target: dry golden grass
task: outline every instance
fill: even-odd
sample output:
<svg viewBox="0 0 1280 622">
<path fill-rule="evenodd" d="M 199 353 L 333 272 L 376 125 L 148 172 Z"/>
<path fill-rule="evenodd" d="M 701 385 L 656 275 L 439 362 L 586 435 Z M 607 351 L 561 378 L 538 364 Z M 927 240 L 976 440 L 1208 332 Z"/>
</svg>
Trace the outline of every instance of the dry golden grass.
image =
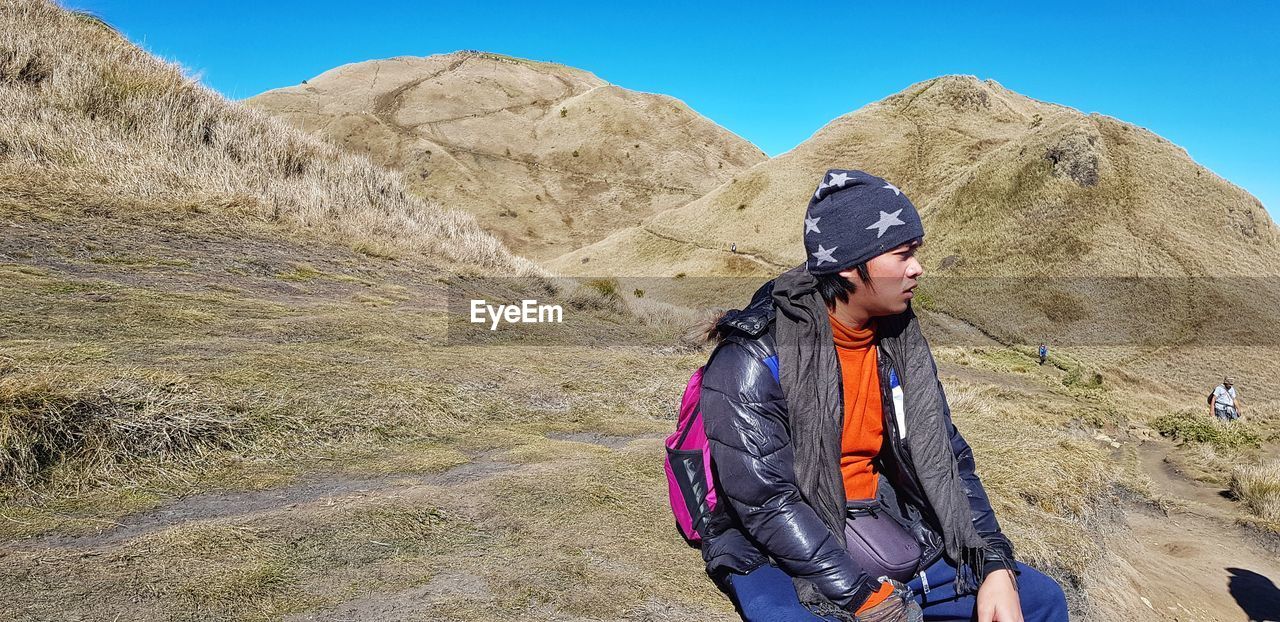
<svg viewBox="0 0 1280 622">
<path fill-rule="evenodd" d="M 0 230 L 0 251 L 18 259 L 0 262 L 0 321 L 5 327 L 5 421 L 37 440 L 79 434 L 81 439 L 24 466 L 25 483 L 0 485 L 0 532 L 10 544 L 0 562 L 0 619 L 54 617 L 65 614 L 124 619 L 268 619 L 315 610 L 358 619 L 376 617 L 407 589 L 402 606 L 442 620 L 584 616 L 603 603 L 605 618 L 684 609 L 703 619 L 723 619 L 730 607 L 702 575 L 700 558 L 670 529 L 654 439 L 670 427 L 674 399 L 700 358 L 684 349 L 444 346 L 444 291 L 436 268 L 416 262 L 391 262 L 269 223 L 230 221 L 220 236 L 209 236 L 205 219 L 187 214 L 87 214 L 36 207 L 11 213 L 13 226 Z M 636 321 L 620 293 L 600 282 L 566 295 L 611 332 Z M 562 516 L 604 486 L 633 495 L 626 506 L 599 505 L 588 525 Z M 191 516 L 136 535 L 94 544 L 130 523 L 195 503 Z M 232 426 L 192 439 L 186 414 L 204 414 Z M 426 510 L 441 512 L 449 531 L 396 531 L 423 523 Z M 613 596 L 614 580 L 645 589 L 643 602 L 629 604 Z M 433 483 L 456 470 L 478 469 L 480 480 Z M 678 324 L 658 309 L 651 333 L 674 332 Z M 490 586 L 478 592 L 450 591 L 456 573 L 465 583 Z M 156 436 L 192 442 L 151 453 Z M 336 492 L 307 492 L 316 479 L 339 487 Z M 46 542 L 41 533 L 67 539 L 66 549 Z M 622 525 L 630 535 L 606 547 Z M 620 449 L 590 444 L 596 434 Z M 491 459 L 505 480 L 485 473 Z M 144 436 L 128 426 L 145 422 Z"/>
<path fill-rule="evenodd" d="M 739 173 L 696 201 L 656 214 L 640 224 L 546 263 L 561 274 L 601 276 L 770 274 L 803 262 L 802 227 L 797 225 L 822 174 L 829 168 L 861 168 L 888 179 L 909 195 L 920 210 L 929 238 L 920 255 L 927 272 L 968 277 L 1019 276 L 1175 276 L 1280 275 L 1280 232 L 1258 200 L 1192 161 L 1183 150 L 1144 129 L 1111 118 L 1030 99 L 991 81 L 968 76 L 944 76 L 919 83 L 832 121 L 792 151 Z M 1063 301 L 1045 300 L 1049 312 L 1069 308 Z"/>
<path fill-rule="evenodd" d="M 63 11 L 47 0 L 8 0 L 0 8 L 0 130 L 0 202 L 56 207 L 73 205 L 88 211 L 143 209 L 206 212 L 215 226 L 218 219 L 253 219 L 297 227 L 381 256 L 400 251 L 509 274 L 536 274 L 533 264 L 511 254 L 464 213 L 442 210 L 408 193 L 400 176 L 225 99 L 101 25 Z"/>
<path fill-rule="evenodd" d="M 91 447 L 66 452 L 25 487 L 0 486 L 0 530 L 22 544 L 0 563 L 0 574 L 34 589 L 0 590 L 0 618 L 48 614 L 70 599 L 79 615 L 103 611 L 134 619 L 276 619 L 284 615 L 394 597 L 400 590 L 420 590 L 457 572 L 489 587 L 480 594 L 435 591 L 405 604 L 440 620 L 528 619 L 535 608 L 552 618 L 570 615 L 622 618 L 643 607 L 691 609 L 702 619 L 722 619 L 729 606 L 702 576 L 700 559 L 671 530 L 655 439 L 669 428 L 673 400 L 700 356 L 598 348 L 449 347 L 420 341 L 420 333 L 442 327 L 442 313 L 402 301 L 371 311 L 336 288 L 365 286 L 321 277 L 296 282 L 275 275 L 229 277 L 237 291 L 192 294 L 123 284 L 137 267 L 94 264 L 103 269 L 87 284 L 56 271 L 27 276 L 19 288 L 4 291 L 4 322 L 21 329 L 3 349 L 20 367 L 4 377 L 57 410 L 94 398 L 147 371 L 132 371 L 130 360 L 141 359 L 196 390 L 218 414 L 241 402 L 248 408 L 234 420 L 255 424 L 236 433 L 230 446 L 133 457 L 126 463 L 83 459 Z M 209 508 L 233 513 L 223 519 L 200 515 L 118 543 L 96 546 L 72 539 L 71 549 L 48 549 L 30 537 L 51 531 L 90 539 L 114 522 L 133 523 L 139 510 L 184 504 L 175 495 L 231 494 Z M 431 477 L 461 465 L 483 465 L 486 454 L 511 473 L 460 485 L 435 485 Z M 376 281 L 397 279 L 414 297 L 430 286 L 357 257 L 350 271 Z M 295 312 L 271 299 L 270 281 L 300 288 L 299 298 L 319 304 L 306 310 L 305 322 L 290 321 Z M 311 478 L 356 482 L 355 491 L 307 496 L 298 488 Z M 236 510 L 238 490 L 258 490 L 281 500 L 242 515 Z M 188 404 L 169 398 L 147 402 L 161 421 L 172 421 Z M 621 439 L 616 449 L 553 437 L 577 434 Z M 48 368 L 65 369 L 70 385 L 47 377 L 39 394 L 29 387 Z M 86 291 L 109 291 L 116 302 L 82 302 Z M 338 267 L 312 259 L 315 272 L 340 275 Z M 31 309 L 44 305 L 57 310 L 35 322 Z M 182 319 L 198 310 L 198 324 Z M 215 268 L 197 278 L 217 278 Z"/>
<path fill-rule="evenodd" d="M 89 471 L 106 471 L 150 459 L 198 461 L 201 450 L 235 448 L 251 435 L 254 422 L 236 415 L 249 409 L 242 403 L 237 403 L 194 389 L 179 375 L 152 372 L 125 378 L 105 378 L 67 371 L 0 369 L 0 481 L 30 484 L 47 469 L 64 461 L 76 462 Z M 265 402 L 265 394 L 249 398 Z"/>
<path fill-rule="evenodd" d="M 579 69 L 479 52 L 466 51 L 427 57 L 400 57 L 342 65 L 309 79 L 306 84 L 275 89 L 245 100 L 246 105 L 279 117 L 292 125 L 355 153 L 367 154 L 375 163 L 404 172 L 412 192 L 472 214 L 514 251 L 535 260 L 550 259 L 666 209 L 692 201 L 736 173 L 767 158 L 759 149 L 669 96 L 626 90 Z"/>
<path fill-rule="evenodd" d="M 1229 486 L 1236 498 L 1243 502 L 1248 509 L 1260 517 L 1275 524 L 1280 524 L 1280 460 L 1259 465 L 1239 466 L 1232 470 Z"/>
<path fill-rule="evenodd" d="M 947 395 L 956 424 L 973 447 L 980 475 L 1005 532 L 1009 535 L 1021 560 L 1048 571 L 1076 586 L 1082 584 L 1088 568 L 1105 554 L 1105 544 L 1099 534 L 1117 523 L 1121 514 L 1116 493 L 1126 474 L 1108 459 L 1103 447 L 1094 441 L 1074 435 L 1064 428 L 1067 421 L 1023 394 L 992 386 L 949 381 Z"/>
<path fill-rule="evenodd" d="M 0 486 L 0 618 L 271 619 L 302 612 L 360 619 L 408 609 L 428 619 L 731 619 L 732 609 L 703 576 L 701 559 L 672 530 L 661 474 L 660 436 L 670 429 L 679 390 L 706 352 L 682 348 L 444 346 L 445 312 L 440 263 L 479 266 L 504 276 L 528 269 L 467 222 L 401 194 L 397 178 L 219 99 L 99 26 L 70 16 L 45 3 L 24 0 L 0 6 L 0 102 L 13 112 L 0 118 L 0 212 L 10 226 L 0 230 L 0 324 L 6 329 L 0 378 L 0 459 L 13 480 Z M 1097 561 L 1123 475 L 1112 455 L 1071 427 L 1101 410 L 1112 384 L 1067 383 L 1027 366 L 1027 354 L 993 347 L 964 353 L 971 366 L 1014 387 L 1040 382 L 1029 394 L 972 380 L 949 385 L 957 421 L 975 448 L 980 472 L 1020 554 L 1079 588 L 1082 570 Z M 587 282 L 569 296 L 594 330 L 615 331 L 630 322 L 671 341 L 696 314 L 666 305 L 615 280 Z M 1113 424 L 1124 416 L 1107 411 L 1096 420 Z"/>
</svg>

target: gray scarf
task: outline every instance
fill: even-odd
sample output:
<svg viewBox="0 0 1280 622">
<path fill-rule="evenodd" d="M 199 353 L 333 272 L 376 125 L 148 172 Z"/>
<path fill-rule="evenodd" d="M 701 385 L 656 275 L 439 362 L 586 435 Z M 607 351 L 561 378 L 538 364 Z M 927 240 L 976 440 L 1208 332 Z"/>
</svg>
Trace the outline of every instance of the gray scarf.
<svg viewBox="0 0 1280 622">
<path fill-rule="evenodd" d="M 817 513 L 839 542 L 844 543 L 845 494 L 840 467 L 843 414 L 840 410 L 842 385 L 827 308 L 816 288 L 816 281 L 802 265 L 777 277 L 772 294 L 776 312 L 776 339 L 782 387 L 787 400 L 797 481 L 801 496 Z M 881 319 L 877 328 L 878 346 L 899 365 L 904 400 L 906 431 L 912 468 L 941 527 L 947 557 L 958 566 L 957 589 L 964 593 L 978 589 L 986 542 L 975 529 L 943 416 L 944 398 L 937 380 L 933 358 L 911 309 L 900 315 Z M 804 601 L 815 601 L 813 584 L 799 580 L 796 585 Z"/>
</svg>

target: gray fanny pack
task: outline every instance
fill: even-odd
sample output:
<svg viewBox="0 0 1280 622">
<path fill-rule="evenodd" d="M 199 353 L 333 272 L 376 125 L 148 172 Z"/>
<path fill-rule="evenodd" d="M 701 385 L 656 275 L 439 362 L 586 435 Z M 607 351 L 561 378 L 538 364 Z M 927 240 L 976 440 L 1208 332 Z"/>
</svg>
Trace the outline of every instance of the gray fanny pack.
<svg viewBox="0 0 1280 622">
<path fill-rule="evenodd" d="M 908 531 L 895 520 L 884 512 L 878 500 L 848 501 L 846 508 L 845 537 L 847 550 L 857 564 L 874 579 L 885 577 L 905 583 L 917 572 L 922 553 L 920 546 Z"/>
</svg>

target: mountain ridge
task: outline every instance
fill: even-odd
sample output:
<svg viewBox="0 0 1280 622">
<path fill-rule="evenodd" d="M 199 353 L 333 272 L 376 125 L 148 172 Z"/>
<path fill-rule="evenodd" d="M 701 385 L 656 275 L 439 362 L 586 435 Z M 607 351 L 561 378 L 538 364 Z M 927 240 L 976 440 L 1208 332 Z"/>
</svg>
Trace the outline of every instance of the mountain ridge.
<svg viewBox="0 0 1280 622">
<path fill-rule="evenodd" d="M 633 91 L 608 83 L 589 72 L 558 64 L 470 51 L 423 57 L 399 57 L 348 64 L 328 71 L 302 85 L 269 91 L 245 101 L 296 126 L 405 172 L 417 194 L 468 211 L 515 250 L 535 259 L 546 259 L 595 240 L 616 229 L 639 222 L 643 217 L 697 198 L 736 170 L 765 159 L 759 149 L 670 96 Z"/>
<path fill-rule="evenodd" d="M 1270 257 L 1280 256 L 1276 227 L 1259 201 L 1238 187 L 1191 160 L 1184 149 L 1149 131 L 1097 113 L 1087 115 L 1070 107 L 1034 100 L 971 76 L 943 76 L 912 85 L 903 91 L 834 119 L 796 148 L 740 173 L 700 199 L 655 215 L 634 229 L 615 232 L 613 240 L 576 250 L 548 263 L 566 274 L 634 275 L 644 265 L 650 275 L 739 273 L 723 263 L 731 256 L 730 245 L 775 265 L 795 265 L 801 260 L 799 226 L 758 234 L 754 231 L 783 208 L 796 224 L 822 171 L 829 167 L 863 168 L 889 179 L 909 193 L 923 215 L 931 240 L 964 234 L 963 227 L 979 215 L 972 202 L 980 197 L 1010 204 L 1019 217 L 1046 216 L 1056 225 L 1095 221 L 1101 213 L 1122 207 L 1139 215 L 1159 210 L 1158 199 L 1127 191 L 1124 184 L 1137 180 L 1150 195 L 1160 189 L 1145 177 L 1163 177 L 1190 195 L 1207 195 L 1220 208 L 1212 225 L 1226 234 L 1236 231 Z M 694 262 L 670 252 L 667 266 L 616 254 L 640 243 L 645 230 L 716 251 Z M 1070 253 L 1084 253 L 1089 232 L 1063 225 L 1063 237 L 1039 236 Z M 1222 262 L 1218 265 L 1186 266 L 1185 273 L 1221 271 Z M 1157 224 L 1140 218 L 1136 226 L 1144 231 Z M 1187 255 L 1190 249 L 1184 236 L 1177 255 Z M 1280 270 L 1276 259 L 1267 260 L 1269 274 Z M 1152 266 L 1153 273 L 1170 273 L 1168 265 Z M 1178 211 L 1184 216 L 1195 212 L 1182 203 Z M 1176 175 L 1158 170 L 1162 166 L 1178 169 Z M 1125 150 L 1134 145 L 1142 148 L 1134 155 Z M 1115 264 L 1114 253 L 1099 258 Z M 1075 207 L 1069 219 L 1062 210 Z"/>
</svg>

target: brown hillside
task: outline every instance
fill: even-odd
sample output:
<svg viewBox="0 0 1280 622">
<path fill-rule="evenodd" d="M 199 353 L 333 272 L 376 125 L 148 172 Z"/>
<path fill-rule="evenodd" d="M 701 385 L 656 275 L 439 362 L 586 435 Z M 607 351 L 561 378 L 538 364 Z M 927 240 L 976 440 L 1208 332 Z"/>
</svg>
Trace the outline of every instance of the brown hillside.
<svg viewBox="0 0 1280 622">
<path fill-rule="evenodd" d="M 909 194 L 923 215 L 928 238 L 922 256 L 926 271 L 918 306 L 956 316 L 1006 343 L 1029 343 L 1052 337 L 1056 344 L 1125 345 L 1098 359 L 1165 380 L 1179 390 L 1198 386 L 1229 370 L 1251 376 L 1250 385 L 1270 398 L 1280 397 L 1280 376 L 1262 373 L 1261 359 L 1229 353 L 1191 356 L 1176 348 L 1153 358 L 1132 349 L 1183 345 L 1276 346 L 1276 309 L 1280 309 L 1280 232 L 1257 199 L 1191 160 L 1183 149 L 1144 129 L 1113 119 L 1027 98 L 988 80 L 948 75 L 921 83 L 835 120 L 792 151 L 751 168 L 697 200 L 545 264 L 567 275 L 653 276 L 712 275 L 770 276 L 803 261 L 801 218 L 811 192 L 826 168 L 860 168 L 885 177 Z M 687 286 L 705 293 L 706 284 Z M 1144 277 L 1131 284 L 1121 278 Z"/>
<path fill-rule="evenodd" d="M 683 387 L 694 360 L 686 353 L 446 344 L 446 283 L 462 283 L 469 267 L 507 275 L 538 272 L 531 262 L 513 256 L 466 213 L 444 211 L 405 190 L 400 176 L 206 90 L 96 20 L 65 11 L 49 0 L 0 0 L 0 517 L 0 620 L 241 620 L 406 618 L 474 622 L 496 619 L 626 619 L 638 603 L 665 616 L 727 621 L 733 607 L 705 582 L 701 560 L 672 532 L 654 454 L 667 427 L 670 396 Z M 633 322 L 602 290 L 571 313 L 613 336 Z M 525 294 L 496 291 L 506 302 Z"/>
<path fill-rule="evenodd" d="M 1257 199 L 1193 162 L 1182 149 L 1148 131 L 1113 119 L 1023 97 L 994 83 L 967 76 L 947 76 L 924 82 L 835 120 L 792 151 L 743 172 L 695 202 L 654 216 L 635 229 L 619 231 L 600 243 L 565 255 L 549 264 L 564 274 L 612 275 L 741 274 L 753 263 L 763 275 L 802 261 L 800 216 L 823 171 L 833 167 L 861 168 L 887 178 L 910 195 L 925 218 L 929 240 L 927 258 L 933 268 L 947 259 L 951 275 L 1086 275 L 1149 276 L 1280 274 L 1280 233 Z M 738 258 L 728 251 L 736 242 Z"/>
<path fill-rule="evenodd" d="M 628 91 L 575 68 L 476 52 L 461 52 L 422 58 L 404 57 L 340 66 L 300 85 L 271 91 L 247 100 L 251 106 L 278 116 L 299 128 L 407 174 L 413 192 L 451 207 L 467 210 L 517 252 L 537 260 L 548 259 L 597 240 L 660 211 L 688 203 L 765 157 L 758 149 L 668 96 Z"/>
<path fill-rule="evenodd" d="M 461 338 L 456 293 L 499 299 L 554 293 L 543 278 L 479 283 L 463 274 L 472 266 L 503 275 L 538 272 L 461 213 L 443 211 L 406 191 L 401 176 L 206 91 L 95 20 L 62 10 L 51 0 L 0 0 L 0 289 L 0 620 L 225 620 L 412 619 L 451 621 L 736 619 L 733 606 L 705 576 L 702 559 L 673 530 L 660 458 L 681 389 L 709 352 L 670 347 L 689 316 L 612 279 L 592 280 L 568 299 L 565 325 L 542 325 L 557 348 L 530 338 Z M 1250 457 L 1232 449 L 1245 435 L 1216 427 L 1217 442 L 1176 454 L 1145 449 L 1140 422 L 1169 409 L 1107 376 L 1100 384 L 1080 372 L 1081 363 L 1055 348 L 1051 365 L 1037 366 L 1027 352 L 989 341 L 976 348 L 937 348 L 953 414 L 971 442 L 991 499 L 1020 557 L 1062 580 L 1077 620 L 1240 620 L 1224 572 L 1228 566 L 1280 578 L 1280 570 L 1238 525 L 1233 503 L 1211 489 L 1166 477 L 1171 500 L 1143 474 L 1163 475 L 1166 454 L 1221 476 Z M 1252 506 L 1265 483 L 1232 486 Z M 950 332 L 974 333 L 962 320 L 937 314 Z M 1125 498 L 1146 514 L 1122 522 Z M 1178 509 L 1184 497 L 1218 503 Z M 1250 400 L 1257 379 L 1239 374 Z M 1143 359 L 1154 372 L 1172 356 Z"/>
<path fill-rule="evenodd" d="M 171 219 L 191 215 L 208 221 L 265 222 L 280 225 L 280 231 L 301 230 L 375 253 L 421 252 L 434 261 L 467 263 L 499 270 L 534 271 L 529 261 L 514 256 L 465 213 L 444 210 L 406 191 L 400 176 L 224 99 L 123 39 L 105 25 L 88 18 L 57 18 L 75 28 L 44 37 L 16 25 L 50 19 L 46 3 L 24 1 L 1 4 L 6 27 L 0 31 L 0 152 L 0 206 L 30 214 L 50 210 L 73 216 L 108 215 L 118 210 L 153 211 Z"/>
</svg>

